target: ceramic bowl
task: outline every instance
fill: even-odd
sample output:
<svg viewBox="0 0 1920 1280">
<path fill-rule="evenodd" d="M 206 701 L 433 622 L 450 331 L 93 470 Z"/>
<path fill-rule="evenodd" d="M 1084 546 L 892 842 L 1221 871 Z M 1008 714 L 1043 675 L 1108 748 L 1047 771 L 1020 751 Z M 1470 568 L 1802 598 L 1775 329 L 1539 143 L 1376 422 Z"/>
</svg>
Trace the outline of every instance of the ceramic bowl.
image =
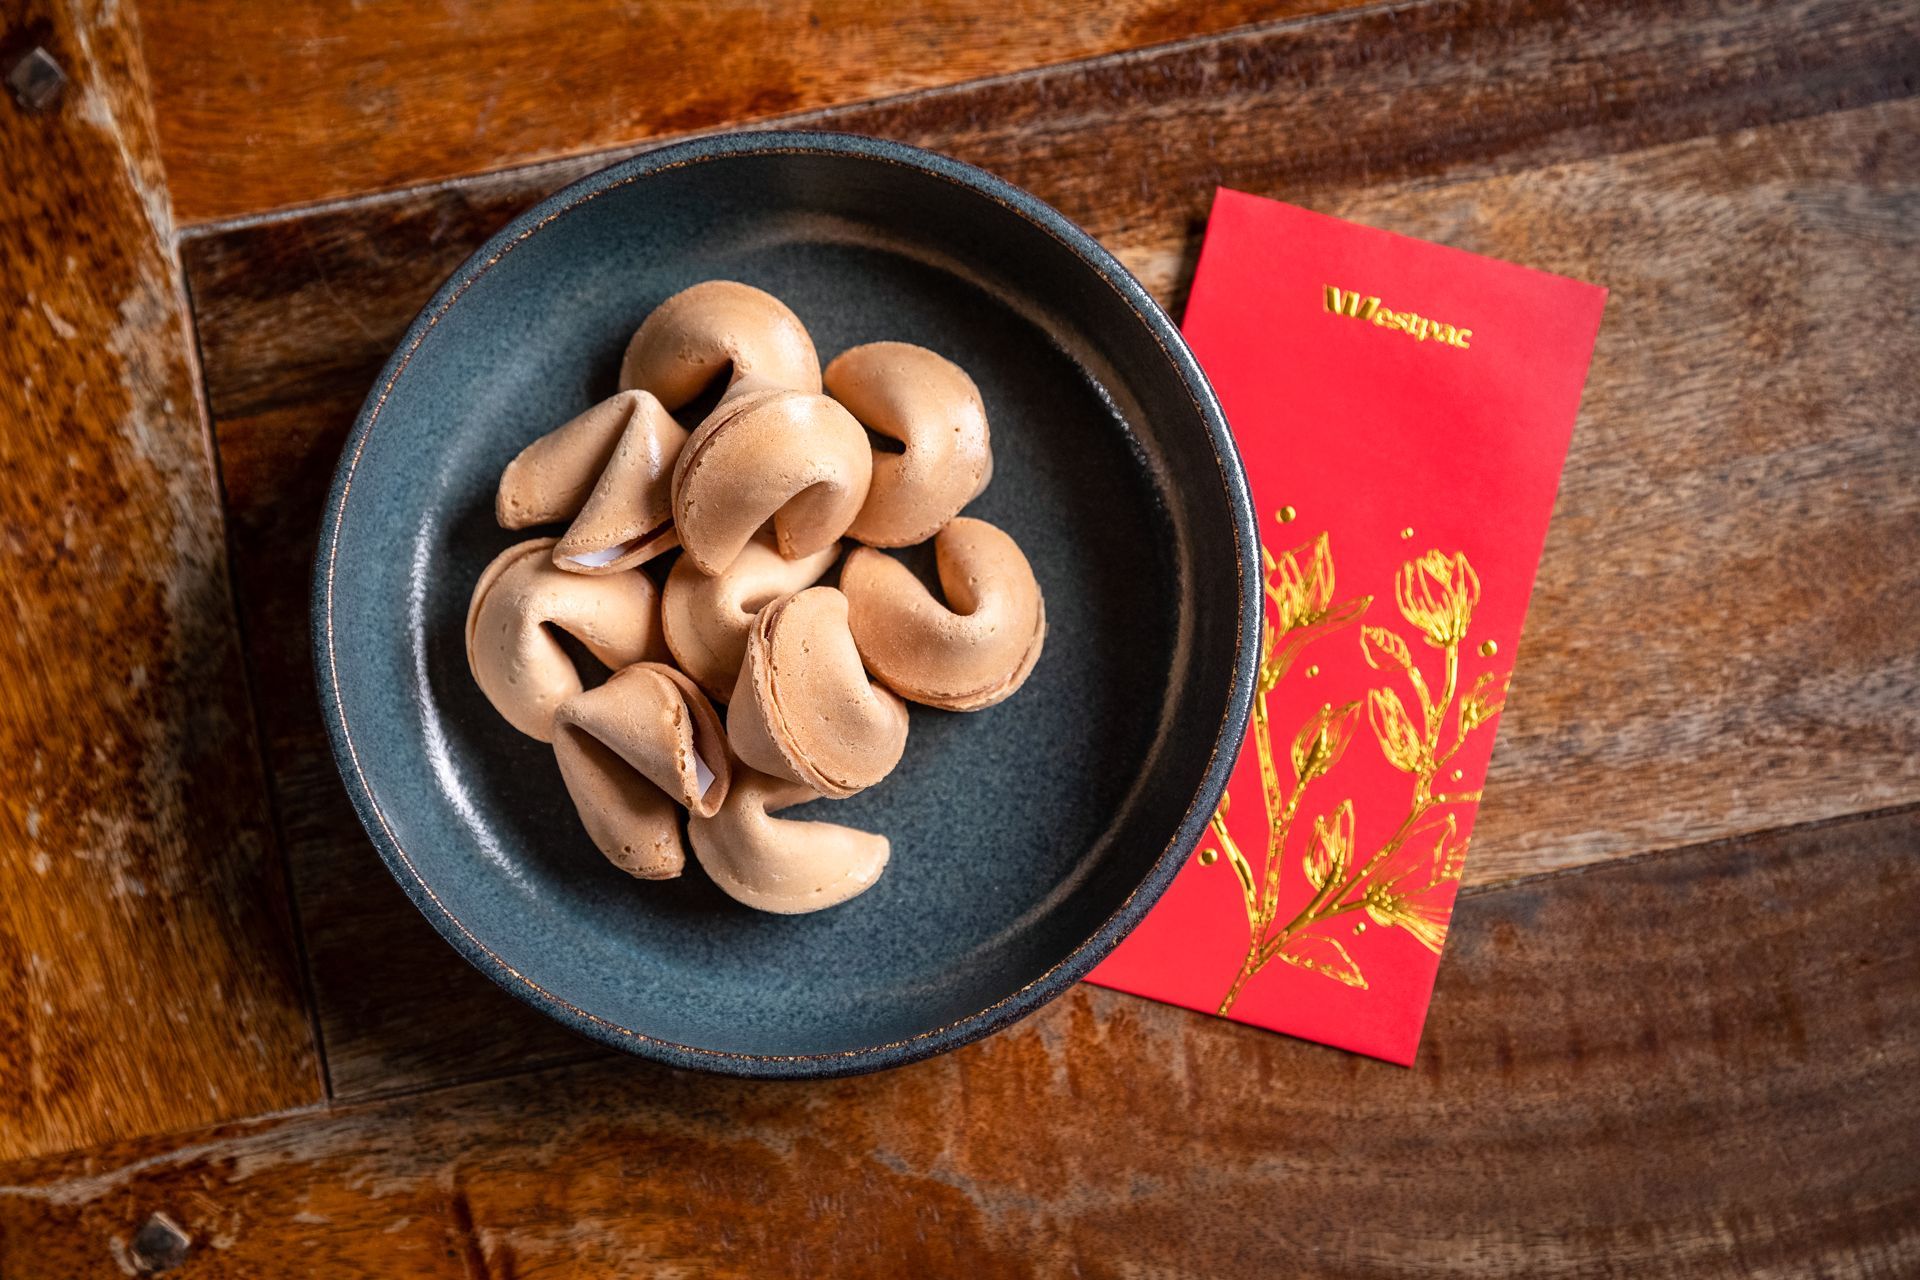
<svg viewBox="0 0 1920 1280">
<path fill-rule="evenodd" d="M 1041 201 L 971 166 L 906 146 L 853 136 L 762 132 L 709 137 L 644 153 L 580 180 L 516 218 L 459 268 L 419 314 L 370 393 L 336 472 L 320 540 L 312 607 L 320 695 L 338 764 L 358 814 L 394 876 L 446 941 L 512 994 L 591 1038 L 677 1066 L 759 1076 L 834 1076 L 909 1062 L 980 1037 L 1032 1011 L 1084 975 L 1150 909 L 1204 829 L 1243 737 L 1258 653 L 1258 543 L 1243 472 L 1213 392 L 1173 325 L 1137 282 L 1091 238 Z M 476 689 L 465 664 L 462 622 L 474 579 L 497 551 L 524 536 L 496 528 L 491 507 L 499 471 L 525 443 L 612 392 L 624 343 L 658 301 L 710 277 L 769 289 L 799 313 L 825 361 L 854 344 L 889 338 L 931 346 L 969 370 L 989 410 L 995 456 L 993 484 L 967 510 L 1010 531 L 1029 556 L 1045 593 L 1049 630 L 1043 657 L 1019 695 L 988 711 L 961 715 L 914 707 L 905 760 L 882 784 L 848 801 L 794 812 L 887 833 L 893 860 L 875 888 L 843 906 L 800 918 L 757 914 L 722 896 L 693 861 L 677 881 L 636 882 L 603 861 L 576 821 L 549 748 L 510 729 Z"/>
</svg>

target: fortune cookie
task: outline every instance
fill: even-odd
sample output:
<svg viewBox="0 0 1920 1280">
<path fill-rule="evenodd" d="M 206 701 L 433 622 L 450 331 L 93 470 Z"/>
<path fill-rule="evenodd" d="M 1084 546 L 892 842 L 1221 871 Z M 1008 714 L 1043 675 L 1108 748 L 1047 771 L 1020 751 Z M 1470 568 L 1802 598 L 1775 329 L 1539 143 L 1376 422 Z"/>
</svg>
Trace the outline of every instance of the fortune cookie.
<svg viewBox="0 0 1920 1280">
<path fill-rule="evenodd" d="M 1027 559 L 1011 537 L 986 521 L 961 517 L 950 522 L 934 539 L 938 576 L 947 605 L 935 600 L 924 584 L 902 563 L 871 548 L 855 548 L 842 570 L 840 584 L 849 605 L 849 627 L 866 668 L 887 687 L 911 701 L 955 711 L 979 710 L 1002 701 L 1021 686 L 1037 662 L 1046 632 L 1044 600 Z"/>
<path fill-rule="evenodd" d="M 584 688 L 574 663 L 549 626 L 573 635 L 597 660 L 614 669 L 664 654 L 658 611 L 658 589 L 643 573 L 632 571 L 594 578 L 559 571 L 551 562 L 552 537 L 518 543 L 493 559 L 475 586 L 466 621 L 466 656 L 477 684 L 499 712 L 518 730 L 541 741 L 551 741 L 555 708 Z"/>
<path fill-rule="evenodd" d="M 511 530 L 566 519 L 573 521 L 552 552 L 555 565 L 572 572 L 602 574 L 619 573 L 678 545 L 672 525 L 671 480 L 673 466 L 688 435 L 656 397 L 646 391 L 628 390 L 611 397 L 527 446 L 503 471 L 496 499 L 496 520 Z"/>
<path fill-rule="evenodd" d="M 849 536 L 874 546 L 901 547 L 926 541 L 985 489 L 993 473 L 989 431 L 984 406 L 975 384 L 961 368 L 926 348 L 899 342 L 875 342 L 848 350 L 829 364 L 824 375 L 825 390 L 871 431 L 902 443 L 903 452 L 874 451 L 872 480 L 867 499 L 848 531 Z"/>
<path fill-rule="evenodd" d="M 675 564 L 662 594 L 662 626 L 667 644 L 676 662 L 713 700 L 724 703 L 730 699 L 755 615 L 770 601 L 812 585 L 830 569 L 840 552 L 837 542 L 812 555 L 791 561 L 779 555 L 769 542 L 757 538 L 749 542 L 724 572 L 708 578 L 685 555 Z"/>
<path fill-rule="evenodd" d="M 690 437 L 676 462 L 672 482 L 673 512 L 682 547 L 701 573 L 712 576 L 725 571 L 757 531 L 771 518 L 777 552 L 788 559 L 801 559 L 829 547 L 845 533 L 866 500 L 872 473 L 872 454 L 862 427 L 846 410 L 826 396 L 783 390 L 747 392 L 724 401 Z"/>
<path fill-rule="evenodd" d="M 770 813 L 820 798 L 806 786 L 742 768 L 736 772 L 725 803 L 716 816 L 694 815 L 689 822 L 689 833 L 698 862 L 723 891 L 746 906 L 768 913 L 799 914 L 835 906 L 864 892 L 878 879 L 889 859 L 890 841 L 884 836 L 830 823 L 775 819 Z"/>
<path fill-rule="evenodd" d="M 738 282 L 719 280 L 697 284 L 667 299 L 650 313 L 631 339 L 618 377 L 621 389 L 638 388 L 654 393 L 669 410 L 678 409 L 697 398 L 724 370 L 729 394 L 751 388 L 781 388 L 817 394 L 822 386 L 817 353 L 804 327 L 792 311 L 771 294 Z"/>
<path fill-rule="evenodd" d="M 638 878 L 661 879 L 678 876 L 686 863 L 678 813 L 683 808 L 704 819 L 718 814 L 730 788 L 731 770 L 723 727 L 710 702 L 688 678 L 667 665 L 639 662 L 615 673 L 605 684 L 570 697 L 558 707 L 553 720 L 555 754 L 565 785 L 593 842 L 614 865 Z"/>
<path fill-rule="evenodd" d="M 729 739 L 738 758 L 759 772 L 801 783 L 826 796 L 843 799 L 880 781 L 896 766 L 904 750 L 908 728 L 907 707 L 896 695 L 869 682 L 848 627 L 848 602 L 841 592 L 831 587 L 813 587 L 775 601 L 761 610 L 749 631 L 745 653 L 729 707 Z"/>
</svg>

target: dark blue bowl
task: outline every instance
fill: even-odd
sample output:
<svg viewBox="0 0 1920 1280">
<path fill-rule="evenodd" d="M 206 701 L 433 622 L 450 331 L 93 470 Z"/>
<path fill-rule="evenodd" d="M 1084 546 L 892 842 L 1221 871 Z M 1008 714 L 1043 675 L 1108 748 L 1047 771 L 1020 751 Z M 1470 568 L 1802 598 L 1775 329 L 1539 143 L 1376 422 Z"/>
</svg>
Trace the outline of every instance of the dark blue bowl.
<svg viewBox="0 0 1920 1280">
<path fill-rule="evenodd" d="M 415 320 L 367 400 L 338 467 L 322 531 L 313 598 L 320 696 L 340 770 L 363 823 L 400 884 L 449 943 L 509 991 L 591 1038 L 675 1065 L 747 1075 L 809 1077 L 854 1073 L 913 1061 L 982 1036 L 1037 1008 L 1087 972 L 1148 911 L 1204 829 L 1244 735 L 1258 650 L 1258 541 L 1243 472 L 1215 397 L 1176 329 L 1138 283 L 1092 239 L 1036 198 L 967 165 L 903 145 L 837 134 L 736 133 L 654 150 L 582 179 L 515 219 L 458 269 Z M 876 887 L 850 903 L 810 917 L 762 916 L 725 899 L 693 863 L 676 882 L 634 882 L 602 860 L 577 824 L 549 749 L 512 731 L 475 689 L 464 660 L 463 616 L 476 574 L 514 536 L 494 526 L 491 499 L 501 467 L 529 440 L 611 392 L 625 340 L 654 305 L 682 287 L 716 276 L 749 282 L 782 297 L 806 322 L 823 358 L 878 338 L 922 343 L 961 363 L 979 384 L 993 424 L 995 479 L 968 511 L 1008 529 L 1030 556 L 1046 596 L 1049 632 L 1039 666 L 1017 696 L 986 712 L 958 715 L 915 707 L 905 761 L 884 783 L 849 801 L 799 812 L 888 833 L 893 861 Z"/>
</svg>

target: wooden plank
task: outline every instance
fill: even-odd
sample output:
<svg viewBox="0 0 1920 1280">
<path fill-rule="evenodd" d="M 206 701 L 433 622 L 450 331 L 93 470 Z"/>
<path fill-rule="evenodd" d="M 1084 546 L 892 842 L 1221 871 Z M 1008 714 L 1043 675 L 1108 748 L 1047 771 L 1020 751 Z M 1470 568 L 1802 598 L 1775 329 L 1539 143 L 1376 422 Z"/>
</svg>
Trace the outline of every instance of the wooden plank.
<svg viewBox="0 0 1920 1280">
<path fill-rule="evenodd" d="M 1630 15 L 1584 21 L 1582 44 L 1566 45 L 1567 14 L 1490 5 L 1471 23 L 1450 8 L 1357 17 L 919 99 L 909 122 L 893 107 L 836 114 L 827 123 L 889 128 L 1023 178 L 1099 229 L 1164 297 L 1176 302 L 1216 180 L 1615 286 L 1469 873 L 1476 882 L 1906 801 L 1920 796 L 1916 569 L 1901 549 L 1915 545 L 1915 431 L 1915 335 L 1905 328 L 1849 339 L 1844 318 L 1866 291 L 1915 292 L 1913 105 L 1904 103 L 1548 167 L 1543 161 L 1907 90 L 1917 42 L 1888 8 L 1846 4 L 1805 9 L 1788 31 L 1769 9 L 1703 7 L 1654 30 Z M 507 175 L 198 236 L 186 245 L 236 537 L 243 607 L 298 884 L 306 915 L 336 1089 L 345 1094 L 417 1084 L 573 1050 L 454 961 L 390 889 L 347 811 L 314 713 L 304 627 L 304 576 L 325 478 L 358 399 L 417 303 L 500 220 L 585 163 Z M 1473 77 L 1457 69 L 1453 44 L 1485 39 Z M 1451 85 L 1445 116 L 1404 110 Z M 1340 94 L 1330 117 L 1301 84 Z M 1085 132 L 1051 169 L 1037 157 Z M 1142 186 L 1102 178 L 1142 169 Z"/>
<path fill-rule="evenodd" d="M 333 1092 L 346 1096 L 517 1070 L 543 1062 L 574 1059 L 602 1051 L 506 994 L 460 959 L 424 920 L 387 873 L 356 820 L 323 735 L 308 643 L 306 591 L 320 511 L 338 454 L 341 431 L 359 409 L 359 391 L 343 397 L 235 420 L 222 427 L 222 475 L 260 724 L 272 772 L 280 834 L 290 860 Z"/>
<path fill-rule="evenodd" d="M 809 109 L 944 85 L 1356 4 L 1363 0 L 1221 0 L 1201 6 L 1134 0 L 1063 4 L 1055 0 L 1013 0 L 984 9 L 966 0 L 833 0 L 716 5 L 616 0 L 505 0 L 485 6 L 483 21 L 461 6 L 426 0 L 368 6 L 343 0 L 298 0 L 264 7 L 249 0 L 147 0 L 143 8 L 164 159 L 181 219 L 191 222 L 388 189 Z"/>
<path fill-rule="evenodd" d="M 110 1272 L 141 1222 L 163 1211 L 197 1241 L 184 1273 L 211 1278 L 282 1274 L 292 1258 L 331 1277 L 497 1277 L 557 1274 L 1139 1276 L 1823 1276 L 1833 1280 L 1915 1274 L 1920 1261 L 1920 813 L 1907 811 L 1555 875 L 1464 897 L 1419 1064 L 1409 1071 L 1084 986 L 1017 1028 L 946 1057 L 878 1076 L 806 1086 L 719 1080 L 619 1060 L 204 1133 L 177 1147 L 150 1140 L 0 1170 L 0 1272 L 15 1280 Z"/>
<path fill-rule="evenodd" d="M 1121 253 L 1163 299 L 1178 305 L 1215 185 L 1323 203 L 1347 192 L 1506 173 L 1903 97 L 1920 90 L 1920 21 L 1872 0 L 1821 0 L 1790 11 L 1763 2 L 1581 5 L 1569 0 L 1465 0 L 1359 13 L 860 107 L 783 118 L 780 124 L 873 133 L 948 151 L 1036 191 Z M 557 187 L 624 153 L 604 153 L 301 214 L 200 230 L 185 245 L 216 420 L 256 412 L 320 393 L 363 389 L 420 303 L 499 223 Z"/>
<path fill-rule="evenodd" d="M 8 392 L 0 449 L 6 493 L 0 543 L 0 751 L 7 782 L 0 796 L 0 1156 L 14 1157 L 311 1103 L 322 1089 L 250 719 L 213 482 L 138 42 L 129 15 L 89 4 L 32 3 L 9 14 L 12 41 L 43 43 L 72 78 L 60 103 L 43 115 L 0 107 L 0 244 L 5 245 L 6 304 L 0 308 L 0 382 Z"/>
<path fill-rule="evenodd" d="M 1920 297 L 1920 101 L 1908 101 L 1621 158 L 1616 164 L 1560 166 L 1454 190 L 1357 193 L 1336 206 L 1345 215 L 1610 285 L 1613 291 L 1545 552 L 1468 873 L 1479 881 L 1920 800 L 1920 385 L 1920 332 L 1861 315 L 1861 297 Z"/>
</svg>

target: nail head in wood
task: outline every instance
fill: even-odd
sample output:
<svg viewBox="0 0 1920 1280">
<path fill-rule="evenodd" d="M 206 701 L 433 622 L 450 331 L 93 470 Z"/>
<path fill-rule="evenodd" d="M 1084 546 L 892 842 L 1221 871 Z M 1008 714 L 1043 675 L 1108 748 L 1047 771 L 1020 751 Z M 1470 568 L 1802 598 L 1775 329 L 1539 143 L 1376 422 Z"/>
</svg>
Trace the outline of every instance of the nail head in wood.
<svg viewBox="0 0 1920 1280">
<path fill-rule="evenodd" d="M 155 1274 L 171 1270 L 186 1262 L 192 1240 L 171 1217 L 163 1212 L 155 1212 L 140 1228 L 133 1241 L 133 1259 L 142 1274 Z"/>
<path fill-rule="evenodd" d="M 66 74 L 55 59 L 43 47 L 35 46 L 13 63 L 6 73 L 6 83 L 19 105 L 29 112 L 42 112 L 52 107 L 62 94 L 67 82 Z"/>
</svg>

